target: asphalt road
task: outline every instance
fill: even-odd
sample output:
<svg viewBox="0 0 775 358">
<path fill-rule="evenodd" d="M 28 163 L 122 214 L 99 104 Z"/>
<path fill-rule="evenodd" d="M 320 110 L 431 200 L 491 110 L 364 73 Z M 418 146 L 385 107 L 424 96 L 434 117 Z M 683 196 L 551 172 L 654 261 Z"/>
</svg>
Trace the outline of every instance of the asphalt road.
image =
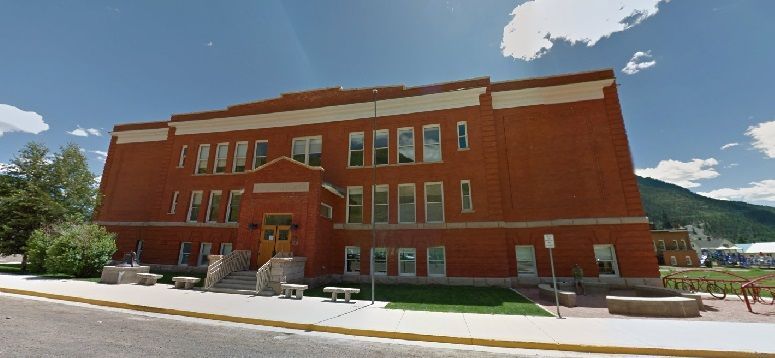
<svg viewBox="0 0 775 358">
<path fill-rule="evenodd" d="M 506 352 L 479 351 L 412 344 L 375 342 L 364 339 L 338 338 L 342 336 L 289 333 L 262 330 L 244 325 L 219 323 L 194 319 L 174 319 L 52 302 L 0 295 L 0 357 L 41 356 L 102 356 L 174 357 L 178 356 L 207 357 L 233 356 L 304 357 L 482 357 L 516 356 L 527 357 L 544 356 L 547 352 L 534 351 Z M 574 353 L 554 352 L 553 356 L 578 356 Z"/>
</svg>

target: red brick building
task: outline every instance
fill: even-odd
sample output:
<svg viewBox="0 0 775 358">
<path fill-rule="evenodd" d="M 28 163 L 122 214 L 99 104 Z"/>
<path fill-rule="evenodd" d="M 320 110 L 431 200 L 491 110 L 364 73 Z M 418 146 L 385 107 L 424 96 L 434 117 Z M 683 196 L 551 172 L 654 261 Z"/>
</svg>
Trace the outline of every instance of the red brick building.
<svg viewBox="0 0 775 358">
<path fill-rule="evenodd" d="M 648 224 L 643 212 L 612 70 L 500 82 L 480 78 L 418 87 L 390 86 L 374 89 L 331 88 L 284 94 L 279 97 L 206 112 L 173 115 L 169 121 L 115 125 L 101 184 L 102 202 L 96 220 L 118 234 L 119 255 L 140 248 L 142 262 L 163 265 L 206 265 L 206 254 L 250 249 L 254 268 L 279 251 L 306 257 L 305 279 L 361 280 L 368 278 L 372 213 L 376 213 L 375 273 L 381 281 L 400 282 L 507 285 L 550 276 L 549 258 L 543 242 L 543 234 L 554 233 L 557 275 L 568 277 L 574 263 L 582 266 L 587 276 L 619 283 L 654 281 L 659 275 Z"/>
</svg>

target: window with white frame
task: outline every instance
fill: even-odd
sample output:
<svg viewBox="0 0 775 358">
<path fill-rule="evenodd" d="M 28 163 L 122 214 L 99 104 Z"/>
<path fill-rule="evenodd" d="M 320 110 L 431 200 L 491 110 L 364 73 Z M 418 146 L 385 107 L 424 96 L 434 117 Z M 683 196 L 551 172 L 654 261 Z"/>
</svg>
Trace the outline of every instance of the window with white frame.
<svg viewBox="0 0 775 358">
<path fill-rule="evenodd" d="M 360 167 L 364 165 L 364 133 L 362 132 L 349 133 L 349 151 L 348 166 L 353 167 Z"/>
<path fill-rule="evenodd" d="M 398 223 L 416 223 L 416 207 L 415 184 L 399 184 L 398 187 Z"/>
<path fill-rule="evenodd" d="M 659 251 L 665 251 L 666 249 L 666 245 L 664 240 L 658 240 L 657 249 Z"/>
<path fill-rule="evenodd" d="M 191 242 L 182 242 L 180 247 L 178 265 L 184 265 L 182 266 L 188 265 L 192 244 Z"/>
<path fill-rule="evenodd" d="M 321 202 L 320 207 L 320 216 L 321 216 L 327 219 L 332 219 L 333 210 L 331 205 L 326 204 Z"/>
<path fill-rule="evenodd" d="M 233 244 L 231 243 L 221 243 L 220 248 L 220 255 L 224 255 L 225 256 L 230 254 L 233 250 Z"/>
<path fill-rule="evenodd" d="M 670 256 L 670 260 L 671 266 L 677 266 L 678 264 L 677 265 L 677 260 L 676 256 Z"/>
<path fill-rule="evenodd" d="M 398 128 L 397 131 L 397 141 L 398 145 L 397 152 L 397 163 L 415 163 L 414 138 L 414 128 Z"/>
<path fill-rule="evenodd" d="M 260 140 L 255 143 L 253 162 L 253 169 L 257 168 L 267 163 L 268 153 L 268 141 L 264 140 Z"/>
<path fill-rule="evenodd" d="M 172 196 L 171 204 L 169 210 L 168 214 L 175 214 L 178 202 L 179 196 L 179 191 L 175 191 Z"/>
<path fill-rule="evenodd" d="M 237 142 L 235 148 L 233 163 L 233 168 L 232 172 L 244 172 L 246 169 L 247 152 L 248 148 L 248 142 Z"/>
<path fill-rule="evenodd" d="M 183 145 L 181 148 L 179 157 L 178 168 L 180 168 L 184 167 L 185 161 L 187 154 L 188 149 L 188 145 Z"/>
<path fill-rule="evenodd" d="M 238 220 L 241 202 L 241 199 L 243 192 L 242 190 L 231 190 L 229 197 L 229 201 L 227 206 L 226 221 L 231 223 L 239 221 Z"/>
<path fill-rule="evenodd" d="M 347 223 L 362 223 L 363 215 L 363 187 L 347 187 Z"/>
<path fill-rule="evenodd" d="M 594 245 L 593 247 L 600 275 L 606 276 L 614 276 L 618 275 L 618 270 L 615 253 L 613 245 Z"/>
<path fill-rule="evenodd" d="M 685 262 L 687 266 L 691 266 L 693 265 L 692 260 L 690 256 L 685 256 Z"/>
<path fill-rule="evenodd" d="M 429 247 L 427 251 L 428 257 L 428 276 L 445 276 L 446 272 L 445 263 L 445 250 L 443 246 L 439 247 Z"/>
<path fill-rule="evenodd" d="M 374 132 L 373 153 L 373 163 L 376 165 L 387 165 L 389 162 L 389 131 L 386 129 L 382 130 L 378 130 Z"/>
<path fill-rule="evenodd" d="M 374 206 L 373 210 L 375 223 L 388 223 L 389 203 L 388 185 L 377 185 L 373 193 L 373 200 Z"/>
<path fill-rule="evenodd" d="M 423 162 L 438 162 L 442 160 L 440 136 L 440 129 L 439 125 L 427 125 L 423 127 Z"/>
<path fill-rule="evenodd" d="M 216 152 L 216 157 L 214 162 L 214 166 L 213 173 L 225 173 L 226 171 L 227 160 L 228 152 L 228 143 L 221 143 L 217 145 Z"/>
<path fill-rule="evenodd" d="M 222 193 L 220 190 L 215 190 L 210 192 L 208 208 L 206 216 L 207 218 L 206 222 L 217 222 L 219 215 L 220 204 Z"/>
<path fill-rule="evenodd" d="M 204 144 L 199 146 L 197 158 L 197 165 L 195 169 L 195 174 L 206 174 L 208 169 L 208 164 L 210 145 L 208 144 Z"/>
<path fill-rule="evenodd" d="M 345 267 L 345 274 L 351 274 L 360 273 L 360 247 L 350 246 L 346 247 Z"/>
<path fill-rule="evenodd" d="M 399 276 L 416 276 L 416 248 L 399 248 L 398 259 Z"/>
<path fill-rule="evenodd" d="M 518 275 L 533 275 L 537 274 L 536 265 L 534 247 L 531 245 L 517 245 L 516 248 L 517 272 Z"/>
<path fill-rule="evenodd" d="M 680 248 L 681 250 L 685 250 L 687 249 L 685 240 L 682 240 L 678 243 L 680 244 Z"/>
<path fill-rule="evenodd" d="M 387 249 L 383 247 L 384 248 L 376 248 L 373 250 L 374 254 L 374 275 L 387 275 Z"/>
<path fill-rule="evenodd" d="M 432 183 L 425 183 L 425 199 L 426 223 L 439 223 L 444 222 L 443 184 L 441 182 L 436 182 Z"/>
<path fill-rule="evenodd" d="M 472 199 L 471 188 L 470 180 L 461 180 L 460 184 L 461 192 L 461 206 L 463 212 L 469 212 L 473 211 L 472 203 Z"/>
<path fill-rule="evenodd" d="M 458 148 L 459 149 L 469 149 L 468 137 L 467 128 L 467 122 L 465 121 L 461 121 L 457 123 Z"/>
<path fill-rule="evenodd" d="M 193 191 L 191 196 L 188 213 L 187 217 L 189 222 L 196 222 L 198 219 L 202 201 L 203 191 Z"/>
<path fill-rule="evenodd" d="M 197 266 L 206 266 L 209 264 L 209 260 L 208 255 L 212 254 L 211 253 L 212 245 L 211 243 L 201 243 L 200 245 L 200 249 L 198 257 L 198 261 Z"/>
<path fill-rule="evenodd" d="M 312 166 L 320 166 L 321 162 L 322 144 L 322 137 L 318 136 L 314 137 L 293 138 L 292 158 L 297 161 Z"/>
</svg>

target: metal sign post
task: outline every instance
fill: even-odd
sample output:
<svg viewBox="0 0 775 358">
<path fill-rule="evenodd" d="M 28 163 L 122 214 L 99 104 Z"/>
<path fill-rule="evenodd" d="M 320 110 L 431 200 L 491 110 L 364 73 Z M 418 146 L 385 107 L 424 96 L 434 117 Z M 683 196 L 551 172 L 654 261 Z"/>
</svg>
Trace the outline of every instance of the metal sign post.
<svg viewBox="0 0 775 358">
<path fill-rule="evenodd" d="M 552 277 L 553 286 L 555 298 L 556 307 L 558 319 L 562 318 L 560 311 L 559 305 L 558 290 L 555 272 L 553 261 L 553 257 L 552 250 L 555 246 L 553 234 L 545 234 L 544 239 L 545 247 L 549 250 L 550 262 Z"/>
</svg>

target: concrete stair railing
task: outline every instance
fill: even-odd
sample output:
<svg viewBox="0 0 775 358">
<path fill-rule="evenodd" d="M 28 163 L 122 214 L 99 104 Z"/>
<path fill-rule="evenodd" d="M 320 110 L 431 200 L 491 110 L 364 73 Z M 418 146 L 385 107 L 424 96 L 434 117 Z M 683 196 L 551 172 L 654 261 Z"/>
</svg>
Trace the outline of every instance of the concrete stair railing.
<svg viewBox="0 0 775 358">
<path fill-rule="evenodd" d="M 219 255 L 209 255 L 210 264 L 208 266 L 207 274 L 203 289 L 211 289 L 214 285 L 233 272 L 238 271 L 244 271 L 249 269 L 251 252 L 248 250 L 236 250 L 225 256 Z"/>
</svg>

